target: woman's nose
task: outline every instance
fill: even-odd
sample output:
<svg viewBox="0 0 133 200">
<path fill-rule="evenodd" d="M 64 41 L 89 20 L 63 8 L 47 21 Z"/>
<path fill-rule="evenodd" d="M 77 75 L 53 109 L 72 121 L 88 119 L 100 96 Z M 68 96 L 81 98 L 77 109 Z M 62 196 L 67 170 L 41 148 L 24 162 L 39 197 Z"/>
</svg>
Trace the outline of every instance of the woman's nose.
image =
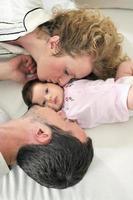
<svg viewBox="0 0 133 200">
<path fill-rule="evenodd" d="M 61 86 L 63 86 L 67 84 L 71 79 L 70 77 L 62 77 L 58 79 L 58 84 Z"/>
</svg>

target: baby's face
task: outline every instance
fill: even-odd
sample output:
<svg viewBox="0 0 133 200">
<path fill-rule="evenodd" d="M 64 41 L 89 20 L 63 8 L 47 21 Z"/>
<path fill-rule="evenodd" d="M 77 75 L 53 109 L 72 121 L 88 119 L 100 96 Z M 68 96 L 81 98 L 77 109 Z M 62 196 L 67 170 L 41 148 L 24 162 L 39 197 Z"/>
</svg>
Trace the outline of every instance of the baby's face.
<svg viewBox="0 0 133 200">
<path fill-rule="evenodd" d="M 55 111 L 59 111 L 61 108 L 63 103 L 64 97 L 64 92 L 63 88 L 62 88 L 58 85 L 51 83 L 40 83 L 36 84 L 33 88 L 32 103 L 37 103 L 39 105 L 49 107 L 55 110 Z"/>
</svg>

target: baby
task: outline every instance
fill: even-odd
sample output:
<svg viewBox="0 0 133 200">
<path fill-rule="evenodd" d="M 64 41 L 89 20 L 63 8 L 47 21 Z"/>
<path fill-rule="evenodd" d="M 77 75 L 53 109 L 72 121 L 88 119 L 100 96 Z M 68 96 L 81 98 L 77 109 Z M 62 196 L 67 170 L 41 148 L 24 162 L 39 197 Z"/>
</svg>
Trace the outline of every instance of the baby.
<svg viewBox="0 0 133 200">
<path fill-rule="evenodd" d="M 22 91 L 23 98 L 25 102 L 29 107 L 33 104 L 38 104 L 42 106 L 47 106 L 57 111 L 62 110 L 65 114 L 68 119 L 75 120 L 83 128 L 90 128 L 95 127 L 101 124 L 107 123 L 122 122 L 127 121 L 133 114 L 132 109 L 133 111 L 133 87 L 127 80 L 133 81 L 133 76 L 128 77 L 122 77 L 116 81 L 112 78 L 105 81 L 99 80 L 94 81 L 85 79 L 79 80 L 74 81 L 68 84 L 63 88 L 56 84 L 45 82 L 41 82 L 38 80 L 33 80 L 26 83 Z"/>
</svg>

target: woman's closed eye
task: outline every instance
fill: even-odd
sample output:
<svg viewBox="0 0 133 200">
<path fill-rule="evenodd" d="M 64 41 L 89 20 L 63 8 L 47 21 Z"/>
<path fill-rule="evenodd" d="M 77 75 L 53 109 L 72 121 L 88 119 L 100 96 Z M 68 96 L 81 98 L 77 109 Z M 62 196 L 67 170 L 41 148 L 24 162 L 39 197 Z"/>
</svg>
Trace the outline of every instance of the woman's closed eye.
<svg viewBox="0 0 133 200">
<path fill-rule="evenodd" d="M 65 69 L 64 72 L 65 75 L 71 77 L 71 79 L 74 78 L 76 78 L 74 75 L 67 71 L 69 70 Z"/>
<path fill-rule="evenodd" d="M 69 76 L 69 74 L 67 70 L 65 68 L 64 73 L 65 75 Z"/>
</svg>

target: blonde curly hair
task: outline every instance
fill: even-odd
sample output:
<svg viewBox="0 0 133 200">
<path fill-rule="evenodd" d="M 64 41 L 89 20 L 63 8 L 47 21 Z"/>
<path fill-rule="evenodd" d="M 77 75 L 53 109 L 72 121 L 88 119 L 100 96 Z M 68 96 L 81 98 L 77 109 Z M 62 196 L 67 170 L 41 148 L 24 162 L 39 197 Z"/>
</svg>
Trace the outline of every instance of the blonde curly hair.
<svg viewBox="0 0 133 200">
<path fill-rule="evenodd" d="M 122 54 L 122 44 L 123 38 L 121 34 L 117 32 L 117 30 L 114 24 L 109 17 L 104 17 L 99 10 L 90 9 L 86 8 L 82 8 L 80 9 L 67 11 L 63 11 L 56 14 L 53 19 L 47 22 L 40 26 L 40 28 L 45 30 L 50 36 L 59 35 L 60 39 L 58 48 L 58 52 L 55 56 L 60 56 L 64 54 L 67 54 L 71 56 L 81 55 L 89 55 L 94 57 L 94 73 L 100 78 L 105 79 L 111 77 L 115 77 L 116 70 L 118 65 L 123 61 L 128 60 L 126 56 Z"/>
</svg>

